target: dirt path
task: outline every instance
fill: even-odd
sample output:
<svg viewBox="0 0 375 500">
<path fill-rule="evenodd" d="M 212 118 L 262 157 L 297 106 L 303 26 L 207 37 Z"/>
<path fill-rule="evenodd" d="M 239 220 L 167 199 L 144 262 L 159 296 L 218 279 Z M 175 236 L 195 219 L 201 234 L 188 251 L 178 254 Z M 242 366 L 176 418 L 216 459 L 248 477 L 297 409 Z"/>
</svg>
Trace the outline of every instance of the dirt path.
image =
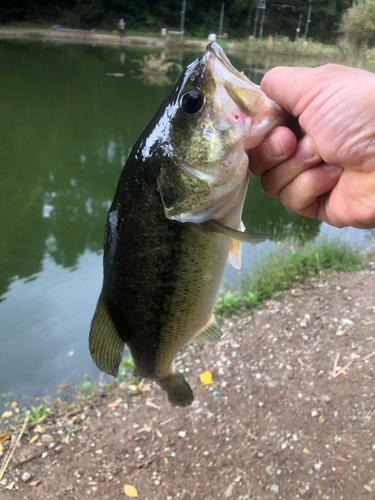
<svg viewBox="0 0 375 500">
<path fill-rule="evenodd" d="M 374 263 L 370 263 L 369 268 L 356 273 L 334 274 L 284 293 L 278 301 L 267 301 L 256 314 L 232 318 L 224 327 L 225 334 L 222 342 L 188 347 L 181 353 L 177 365 L 185 374 L 195 393 L 195 400 L 191 408 L 175 409 L 167 403 L 165 394 L 154 385 L 146 385 L 142 394 L 131 395 L 129 385 L 124 381 L 110 394 L 106 392 L 86 402 L 69 414 L 61 413 L 21 440 L 10 465 L 40 454 L 38 458 L 15 470 L 8 469 L 0 486 L 1 500 L 125 499 L 124 485 L 135 486 L 141 500 L 239 499 L 280 500 L 330 499 L 335 500 L 375 500 L 375 354 L 375 311 L 375 284 Z M 203 386 L 199 377 L 206 369 L 212 373 L 214 384 Z M 4 445 L 3 458 L 9 446 L 8 440 Z M 48 445 L 50 440 L 61 440 Z"/>
<path fill-rule="evenodd" d="M 72 31 L 30 28 L 0 28 L 0 37 L 12 38 L 35 39 L 39 38 L 43 40 L 65 41 L 95 44 L 103 44 L 120 45 L 118 44 L 158 47 L 164 47 L 166 44 L 166 38 L 162 38 L 138 36 L 128 36 L 122 39 L 119 35 L 101 34 L 91 31 Z M 192 47 L 204 50 L 208 42 L 185 40 L 184 47 Z"/>
</svg>

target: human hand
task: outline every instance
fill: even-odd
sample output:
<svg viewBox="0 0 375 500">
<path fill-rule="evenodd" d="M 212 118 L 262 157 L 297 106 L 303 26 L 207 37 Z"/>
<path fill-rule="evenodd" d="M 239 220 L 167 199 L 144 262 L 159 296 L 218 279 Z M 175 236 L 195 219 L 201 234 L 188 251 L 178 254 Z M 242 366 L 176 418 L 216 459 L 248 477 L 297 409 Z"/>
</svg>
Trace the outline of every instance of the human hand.
<svg viewBox="0 0 375 500">
<path fill-rule="evenodd" d="M 279 197 L 285 206 L 302 215 L 319 219 L 337 227 L 353 226 L 359 228 L 375 228 L 375 75 L 365 71 L 338 65 L 330 64 L 316 68 L 301 68 L 279 67 L 268 72 L 262 80 L 261 88 L 268 96 L 282 106 L 292 115 L 298 118 L 299 126 L 307 133 L 299 142 L 291 130 L 285 127 L 278 127 L 254 150 L 249 151 L 249 167 L 253 174 L 261 177 L 262 189 L 271 196 Z"/>
</svg>

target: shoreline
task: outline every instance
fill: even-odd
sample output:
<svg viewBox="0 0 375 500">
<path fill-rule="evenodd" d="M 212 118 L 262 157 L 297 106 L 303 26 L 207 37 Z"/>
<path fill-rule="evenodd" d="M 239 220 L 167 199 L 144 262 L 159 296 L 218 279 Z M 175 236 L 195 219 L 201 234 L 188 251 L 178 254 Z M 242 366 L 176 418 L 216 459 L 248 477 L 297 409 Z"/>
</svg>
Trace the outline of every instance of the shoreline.
<svg viewBox="0 0 375 500">
<path fill-rule="evenodd" d="M 76 31 L 29 28 L 8 28 L 0 27 L 0 39 L 5 38 L 9 39 L 16 38 L 20 38 L 26 40 L 37 40 L 44 41 L 48 40 L 55 41 L 66 41 L 82 43 L 109 45 L 114 45 L 118 46 L 123 45 L 154 47 L 158 48 L 168 46 L 168 40 L 164 38 L 141 36 L 127 36 L 122 39 L 119 35 L 105 34 L 101 34 L 94 31 Z M 204 49 L 209 42 L 190 40 L 184 40 L 184 48 Z"/>
<path fill-rule="evenodd" d="M 183 371 L 195 394 L 195 400 L 189 408 L 175 408 L 169 405 L 165 393 L 156 385 L 148 381 L 138 384 L 127 375 L 120 382 L 82 392 L 72 407 L 60 402 L 49 416 L 35 419 L 21 440 L 0 484 L 1 500 L 49 500 L 53 498 L 87 498 L 105 500 L 128 498 L 124 492 L 125 485 L 135 487 L 141 500 L 184 500 L 221 497 L 239 500 L 268 500 L 298 498 L 319 498 L 333 500 L 370 497 L 375 490 L 374 380 L 375 376 L 375 323 L 374 319 L 375 263 L 371 261 L 364 270 L 352 272 L 331 272 L 286 291 L 278 298 L 264 301 L 256 312 L 233 315 L 224 323 L 222 340 L 214 344 L 204 343 L 183 348 L 176 360 L 176 368 Z M 0 455 L 0 469 L 20 432 L 20 423 L 5 428 Z M 213 384 L 204 385 L 199 378 L 205 370 L 212 374 Z"/>
</svg>

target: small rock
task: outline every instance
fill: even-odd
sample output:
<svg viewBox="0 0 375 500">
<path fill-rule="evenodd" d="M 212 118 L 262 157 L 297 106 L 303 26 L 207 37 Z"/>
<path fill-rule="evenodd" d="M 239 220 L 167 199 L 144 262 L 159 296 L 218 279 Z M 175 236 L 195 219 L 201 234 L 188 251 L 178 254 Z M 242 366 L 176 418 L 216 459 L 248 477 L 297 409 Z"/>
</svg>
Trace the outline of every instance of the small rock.
<svg viewBox="0 0 375 500">
<path fill-rule="evenodd" d="M 275 472 L 274 466 L 273 468 L 270 464 L 269 466 L 267 466 L 265 470 L 268 475 L 272 476 Z"/>
<path fill-rule="evenodd" d="M 27 472 L 25 472 L 22 476 L 23 483 L 24 481 L 25 483 L 29 481 L 30 481 L 31 477 L 31 474 Z"/>
<path fill-rule="evenodd" d="M 51 443 L 53 440 L 54 439 L 52 435 L 48 434 L 43 434 L 41 438 L 42 443 L 47 445 Z"/>
<path fill-rule="evenodd" d="M 48 452 L 44 452 L 42 455 L 42 458 L 46 458 L 48 454 Z"/>
<path fill-rule="evenodd" d="M 15 486 L 15 481 L 14 481 L 10 483 L 6 486 L 4 487 L 9 490 L 13 490 L 14 484 Z"/>
<path fill-rule="evenodd" d="M 1 486 L 6 486 L 7 482 L 7 479 L 5 478 L 1 480 L 0 483 Z"/>
<path fill-rule="evenodd" d="M 160 481 L 159 480 L 155 480 L 154 483 L 156 486 L 160 485 Z"/>
<path fill-rule="evenodd" d="M 270 488 L 270 489 L 273 493 L 278 494 L 279 492 L 279 486 L 277 484 L 273 484 Z"/>
<path fill-rule="evenodd" d="M 80 418 L 83 422 L 86 418 L 86 413 L 81 413 L 80 416 Z"/>
<path fill-rule="evenodd" d="M 318 416 L 318 412 L 315 410 L 314 409 L 311 413 L 312 418 L 313 417 L 317 417 Z"/>
<path fill-rule="evenodd" d="M 224 497 L 227 498 L 231 497 L 233 492 L 233 486 L 231 483 L 227 489 L 226 489 L 224 493 Z"/>
<path fill-rule="evenodd" d="M 186 437 L 186 431 L 180 431 L 178 434 L 179 437 L 184 438 Z"/>
</svg>

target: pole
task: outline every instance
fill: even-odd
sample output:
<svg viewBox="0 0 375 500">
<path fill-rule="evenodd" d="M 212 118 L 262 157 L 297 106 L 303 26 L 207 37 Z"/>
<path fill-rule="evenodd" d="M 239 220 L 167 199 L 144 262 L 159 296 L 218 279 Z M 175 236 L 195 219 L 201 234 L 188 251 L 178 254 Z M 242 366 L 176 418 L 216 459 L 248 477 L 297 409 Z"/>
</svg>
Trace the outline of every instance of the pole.
<svg viewBox="0 0 375 500">
<path fill-rule="evenodd" d="M 255 19 L 254 20 L 254 26 L 253 35 L 254 39 L 256 37 L 257 25 L 258 20 L 259 16 L 259 8 L 257 4 Z"/>
<path fill-rule="evenodd" d="M 309 27 L 309 23 L 311 22 L 310 19 L 312 7 L 312 5 L 309 5 L 308 13 L 307 18 L 305 30 L 305 40 L 307 40 L 307 35 Z"/>
<path fill-rule="evenodd" d="M 265 13 L 266 7 L 265 2 L 266 4 L 265 0 L 261 2 L 262 4 L 262 15 L 260 29 L 259 36 L 259 40 L 262 40 L 263 28 Z"/>
<path fill-rule="evenodd" d="M 185 12 L 186 4 L 186 0 L 183 0 L 182 4 L 181 19 L 180 33 L 181 39 L 181 43 L 183 43 L 184 28 Z"/>
<path fill-rule="evenodd" d="M 221 5 L 221 13 L 220 17 L 219 34 L 219 38 L 223 37 L 222 36 L 223 19 L 224 15 L 224 9 L 225 5 L 224 1 Z"/>
<path fill-rule="evenodd" d="M 296 41 L 298 41 L 299 37 L 300 30 L 302 19 L 302 14 L 300 14 L 298 23 L 296 31 Z"/>
</svg>

